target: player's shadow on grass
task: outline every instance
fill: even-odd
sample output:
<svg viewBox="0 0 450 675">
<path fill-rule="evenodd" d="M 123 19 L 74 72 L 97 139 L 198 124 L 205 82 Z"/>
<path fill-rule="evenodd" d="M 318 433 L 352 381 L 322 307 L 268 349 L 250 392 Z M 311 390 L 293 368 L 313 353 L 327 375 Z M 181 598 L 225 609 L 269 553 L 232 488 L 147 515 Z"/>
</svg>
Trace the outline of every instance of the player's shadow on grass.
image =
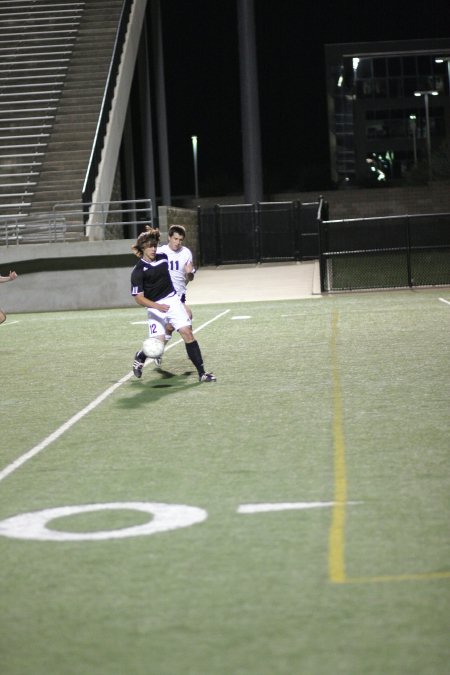
<svg viewBox="0 0 450 675">
<path fill-rule="evenodd" d="M 187 371 L 179 375 L 160 369 L 156 373 L 156 379 L 149 379 L 150 372 L 145 380 L 134 380 L 131 384 L 133 391 L 133 395 L 119 399 L 117 402 L 118 406 L 124 409 L 130 409 L 156 402 L 165 396 L 175 393 L 179 391 L 188 389 L 199 386 L 201 383 L 197 380 L 189 383 L 185 381 L 192 375 L 192 371 Z M 144 378 L 146 374 L 144 370 Z"/>
</svg>

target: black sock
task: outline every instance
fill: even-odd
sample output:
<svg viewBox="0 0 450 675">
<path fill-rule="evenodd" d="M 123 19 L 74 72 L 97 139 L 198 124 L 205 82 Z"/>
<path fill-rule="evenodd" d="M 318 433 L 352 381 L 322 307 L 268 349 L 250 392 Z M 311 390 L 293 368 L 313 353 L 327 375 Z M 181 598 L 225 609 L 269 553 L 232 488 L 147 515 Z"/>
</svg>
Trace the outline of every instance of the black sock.
<svg viewBox="0 0 450 675">
<path fill-rule="evenodd" d="M 189 358 L 197 369 L 199 376 L 203 375 L 205 371 L 203 364 L 203 360 L 201 352 L 199 345 L 197 341 L 194 341 L 190 343 L 185 343 L 187 354 Z"/>
<path fill-rule="evenodd" d="M 147 357 L 143 351 L 144 350 L 139 350 L 141 351 L 138 351 L 135 358 L 141 362 L 144 363 Z"/>
</svg>

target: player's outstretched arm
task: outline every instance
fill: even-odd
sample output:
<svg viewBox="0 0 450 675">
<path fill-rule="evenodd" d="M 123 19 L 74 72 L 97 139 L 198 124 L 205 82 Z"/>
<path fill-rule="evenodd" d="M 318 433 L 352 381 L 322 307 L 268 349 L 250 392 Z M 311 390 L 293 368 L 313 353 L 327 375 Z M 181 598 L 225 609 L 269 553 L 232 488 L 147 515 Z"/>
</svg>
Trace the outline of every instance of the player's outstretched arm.
<svg viewBox="0 0 450 675">
<path fill-rule="evenodd" d="M 17 273 L 14 271 L 10 271 L 8 276 L 0 276 L 0 282 L 8 282 L 13 280 L 17 278 Z"/>
</svg>

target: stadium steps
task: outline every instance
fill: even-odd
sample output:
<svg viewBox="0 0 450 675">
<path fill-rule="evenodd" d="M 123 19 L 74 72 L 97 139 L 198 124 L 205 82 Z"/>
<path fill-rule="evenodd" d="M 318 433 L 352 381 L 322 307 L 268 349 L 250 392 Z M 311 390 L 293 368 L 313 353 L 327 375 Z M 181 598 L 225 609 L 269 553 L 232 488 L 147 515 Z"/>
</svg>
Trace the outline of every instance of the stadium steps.
<svg viewBox="0 0 450 675">
<path fill-rule="evenodd" d="M 81 211 L 81 192 L 93 142 L 123 0 L 83 0 L 78 2 L 62 1 L 57 3 L 41 0 L 3 0 L 0 4 L 0 222 L 20 222 L 22 228 L 35 230 L 35 224 L 52 211 L 54 204 L 64 202 L 78 202 Z M 65 235 L 70 238 L 70 222 L 65 222 Z M 76 236 L 80 237 L 79 226 Z"/>
</svg>

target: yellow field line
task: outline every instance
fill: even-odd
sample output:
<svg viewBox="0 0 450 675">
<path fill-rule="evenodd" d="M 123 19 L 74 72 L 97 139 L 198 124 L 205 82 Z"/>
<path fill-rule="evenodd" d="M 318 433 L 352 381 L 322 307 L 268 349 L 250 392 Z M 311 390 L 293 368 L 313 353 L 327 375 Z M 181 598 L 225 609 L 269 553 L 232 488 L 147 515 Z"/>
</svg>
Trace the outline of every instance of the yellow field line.
<svg viewBox="0 0 450 675">
<path fill-rule="evenodd" d="M 345 451 L 345 442 L 343 428 L 343 414 L 341 385 L 337 347 L 338 323 L 338 313 L 335 309 L 332 317 L 331 354 L 332 378 L 333 383 L 332 398 L 333 407 L 334 487 L 334 503 L 329 534 L 329 543 L 328 564 L 329 580 L 334 583 L 347 584 L 382 583 L 410 581 L 424 581 L 450 578 L 450 571 L 432 572 L 391 575 L 384 575 L 368 577 L 347 577 L 345 566 L 345 526 L 346 520 L 347 486 Z"/>
<path fill-rule="evenodd" d="M 450 579 L 450 571 L 444 571 L 442 572 L 416 573 L 393 575 L 387 575 L 368 577 L 348 577 L 345 579 L 345 583 L 352 584 L 384 583 L 410 581 L 426 581 L 440 579 Z"/>
<path fill-rule="evenodd" d="M 346 582 L 345 563 L 345 524 L 346 516 L 347 484 L 345 458 L 345 447 L 342 414 L 342 399 L 338 359 L 337 352 L 338 312 L 334 311 L 332 319 L 331 354 L 333 389 L 332 399 L 333 403 L 333 433 L 334 455 L 334 502 L 329 537 L 329 554 L 328 567 L 330 580 L 335 583 L 342 583 Z"/>
</svg>

